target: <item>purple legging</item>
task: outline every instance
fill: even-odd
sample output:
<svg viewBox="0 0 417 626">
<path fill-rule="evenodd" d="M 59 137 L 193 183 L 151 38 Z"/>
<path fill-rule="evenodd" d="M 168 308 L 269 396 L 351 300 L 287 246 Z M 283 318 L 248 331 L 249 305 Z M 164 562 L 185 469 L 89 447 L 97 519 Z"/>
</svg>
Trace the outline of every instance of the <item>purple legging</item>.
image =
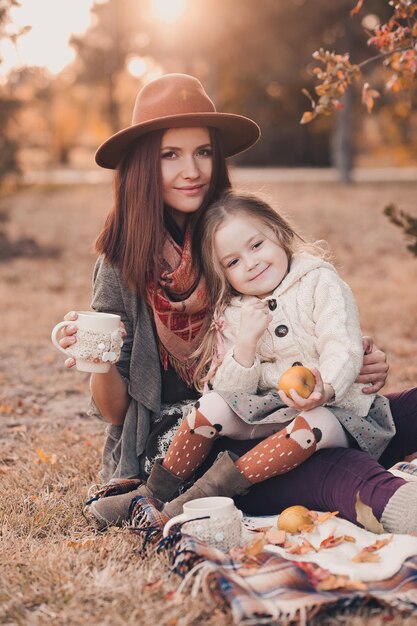
<svg viewBox="0 0 417 626">
<path fill-rule="evenodd" d="M 386 504 L 397 489 L 406 482 L 402 479 L 394 476 L 385 469 L 417 450 L 417 387 L 398 393 L 387 395 L 389 400 L 397 431 L 394 437 L 378 461 L 358 449 L 352 448 L 340 448 L 326 449 L 319 451 L 298 467 L 290 472 L 254 485 L 246 495 L 235 498 L 236 504 L 248 514 L 261 515 L 276 514 L 290 505 L 301 504 L 311 509 L 326 511 L 338 511 L 343 518 L 355 522 L 356 518 L 355 509 L 356 494 L 359 492 L 362 501 L 371 507 L 376 517 L 380 519 Z M 240 441 L 220 437 L 199 473 L 203 473 L 216 457 L 219 451 L 227 449 L 240 456 L 258 442 L 254 440 Z"/>
</svg>

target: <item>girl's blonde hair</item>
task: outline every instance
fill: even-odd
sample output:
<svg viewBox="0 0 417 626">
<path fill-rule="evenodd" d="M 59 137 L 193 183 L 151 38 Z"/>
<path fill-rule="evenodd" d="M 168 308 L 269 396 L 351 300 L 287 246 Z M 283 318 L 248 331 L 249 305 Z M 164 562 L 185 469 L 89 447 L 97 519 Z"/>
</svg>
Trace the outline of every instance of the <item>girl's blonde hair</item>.
<svg viewBox="0 0 417 626">
<path fill-rule="evenodd" d="M 303 238 L 296 232 L 286 219 L 279 214 L 269 204 L 258 197 L 250 194 L 227 191 L 213 204 L 202 213 L 195 227 L 193 246 L 195 251 L 200 251 L 202 268 L 206 279 L 209 304 L 209 312 L 212 316 L 213 321 L 200 346 L 194 355 L 199 362 L 194 375 L 194 383 L 197 389 L 201 391 L 205 383 L 211 379 L 220 360 L 216 350 L 216 335 L 220 332 L 219 325 L 223 312 L 229 304 L 232 296 L 238 295 L 229 284 L 225 276 L 224 270 L 217 256 L 215 248 L 215 237 L 218 230 L 229 217 L 242 214 L 257 219 L 273 232 L 279 244 L 286 253 L 289 263 L 296 249 L 307 248 L 313 253 L 323 257 L 327 254 L 315 244 L 307 244 Z"/>
</svg>

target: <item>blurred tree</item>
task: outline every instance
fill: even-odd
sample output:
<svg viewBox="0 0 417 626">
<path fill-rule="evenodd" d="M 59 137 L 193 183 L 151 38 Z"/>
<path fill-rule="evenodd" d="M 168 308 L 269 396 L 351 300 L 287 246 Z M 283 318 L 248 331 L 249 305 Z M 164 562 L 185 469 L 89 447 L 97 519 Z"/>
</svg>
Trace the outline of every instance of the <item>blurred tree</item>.
<svg viewBox="0 0 417 626">
<path fill-rule="evenodd" d="M 146 22 L 143 16 L 143 9 L 144 3 L 136 0 L 109 0 L 105 3 L 97 3 L 93 5 L 92 12 L 95 18 L 94 24 L 83 35 L 71 37 L 71 42 L 78 54 L 77 82 L 104 89 L 106 93 L 106 113 L 112 133 L 121 129 L 120 103 L 120 79 L 125 71 L 127 61 L 130 56 L 136 53 L 144 53 L 150 40 L 143 32 Z"/>
<path fill-rule="evenodd" d="M 18 149 L 18 143 L 11 129 L 11 124 L 15 114 L 20 106 L 20 102 L 12 94 L 8 85 L 0 85 L 0 184 L 8 174 L 19 172 L 19 168 L 17 155 Z M 8 38 L 13 41 L 23 32 L 8 32 L 7 27 L 10 22 L 9 15 L 10 8 L 20 4 L 15 0 L 0 0 L 0 38 Z M 3 61 L 0 57 L 0 63 Z"/>
<path fill-rule="evenodd" d="M 285 165 L 330 165 L 338 151 L 331 149 L 338 144 L 337 131 L 341 121 L 346 125 L 338 140 L 353 150 L 349 142 L 357 129 L 353 128 L 354 115 L 350 114 L 339 120 L 323 118 L 317 126 L 299 126 L 298 122 L 304 109 L 302 87 L 313 80 L 305 67 L 305 60 L 323 40 L 336 49 L 342 49 L 348 44 L 359 60 L 366 52 L 367 48 L 363 38 L 361 25 L 356 23 L 351 26 L 345 17 L 351 5 L 351 0 L 340 0 L 336 3 L 330 3 L 325 0 L 291 0 L 283 3 L 272 0 L 259 0 L 255 3 L 251 0 L 193 0 L 185 14 L 175 26 L 153 23 L 151 27 L 152 54 L 171 72 L 180 67 L 201 77 L 221 108 L 231 111 L 238 111 L 256 118 L 263 130 L 262 142 L 237 159 L 242 163 Z M 336 136 L 331 142 L 330 135 Z"/>
<path fill-rule="evenodd" d="M 349 52 L 342 54 L 321 49 L 312 56 L 323 65 L 312 69 L 319 82 L 315 87 L 317 100 L 304 90 L 312 105 L 312 110 L 304 113 L 300 123 L 306 124 L 322 115 L 330 115 L 336 110 L 345 108 L 346 98 L 351 91 L 354 79 L 362 83 L 362 101 L 369 113 L 373 111 L 376 98 L 380 98 L 381 94 L 363 76 L 364 69 L 371 64 L 380 63 L 387 71 L 383 82 L 385 90 L 396 95 L 408 92 L 408 105 L 399 109 L 403 111 L 402 119 L 409 118 L 416 92 L 417 64 L 417 1 L 409 0 L 391 0 L 386 4 L 390 6 L 386 22 L 376 21 L 371 30 L 367 45 L 376 48 L 377 53 L 358 63 L 352 63 Z M 417 219 L 405 211 L 397 208 L 394 204 L 390 204 L 383 210 L 392 223 L 402 229 L 411 242 L 407 247 L 413 255 L 417 256 Z M 369 1 L 359 0 L 349 14 L 353 17 L 362 10 L 365 3 L 369 9 Z M 410 126 L 405 123 L 403 127 L 408 135 Z"/>
<path fill-rule="evenodd" d="M 141 81 L 149 79 L 149 71 L 133 83 L 126 68 L 134 54 L 149 62 L 152 58 L 166 72 L 188 72 L 199 77 L 220 109 L 250 115 L 260 123 L 263 133 L 262 141 L 235 160 L 242 164 L 301 166 L 315 166 L 342 165 L 348 170 L 353 159 L 355 138 L 361 139 L 358 98 L 352 93 L 343 113 L 335 117 L 322 117 L 313 125 L 298 125 L 305 107 L 302 86 L 314 87 L 314 78 L 305 64 L 312 51 L 324 44 L 339 52 L 349 49 L 356 64 L 360 63 L 368 53 L 361 22 L 347 19 L 353 0 L 341 0 L 332 4 L 325 0 L 237 0 L 189 0 L 186 11 L 174 22 L 157 19 L 151 14 L 152 0 L 108 0 L 94 5 L 95 24 L 83 35 L 73 38 L 72 42 L 78 52 L 76 68 L 78 82 L 94 89 L 95 107 L 113 133 L 129 123 L 132 99 Z M 368 0 L 369 13 L 381 8 L 381 0 Z M 383 18 L 389 15 L 390 6 L 382 4 Z M 98 111 L 101 103 L 105 103 L 105 110 Z"/>
</svg>

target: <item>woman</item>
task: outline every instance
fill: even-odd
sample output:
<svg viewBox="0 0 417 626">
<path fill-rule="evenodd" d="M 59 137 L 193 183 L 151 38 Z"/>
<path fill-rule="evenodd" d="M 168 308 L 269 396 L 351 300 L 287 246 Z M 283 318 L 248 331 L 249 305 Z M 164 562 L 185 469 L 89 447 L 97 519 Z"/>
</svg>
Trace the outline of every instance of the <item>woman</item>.
<svg viewBox="0 0 417 626">
<path fill-rule="evenodd" d="M 259 138 L 259 128 L 252 120 L 236 115 L 218 113 L 199 82 L 191 76 L 172 73 L 152 82 L 139 91 L 133 114 L 132 125 L 109 138 L 96 152 L 96 162 L 103 167 L 116 169 L 115 204 L 97 241 L 97 251 L 101 254 L 94 271 L 93 309 L 120 314 L 127 331 L 121 359 L 107 374 L 93 374 L 91 378 L 92 397 L 96 412 L 109 422 L 103 458 L 102 482 L 124 480 L 104 489 L 90 505 L 90 510 L 102 524 L 120 523 L 127 519 L 137 480 L 145 477 L 150 468 L 145 461 L 154 455 L 150 448 L 160 430 L 167 441 L 166 425 L 176 423 L 183 415 L 182 406 L 198 397 L 190 382 L 196 364 L 190 358 L 210 324 L 206 302 L 204 280 L 200 272 L 198 254 L 192 255 L 191 238 L 194 223 L 199 214 L 230 185 L 225 159 L 250 147 Z M 354 506 L 356 491 L 361 487 L 362 500 L 381 514 L 405 481 L 388 474 L 377 462 L 358 450 L 338 448 L 319 452 L 290 474 L 269 480 L 254 488 L 238 503 L 244 510 L 259 513 L 277 512 L 294 503 L 325 510 L 337 509 L 348 519 L 355 519 Z M 395 453 L 387 448 L 383 455 L 391 463 L 409 452 L 409 443 L 417 441 L 416 421 L 409 419 L 417 404 L 415 392 L 392 398 L 391 408 L 397 428 Z M 364 359 L 364 366 L 357 382 L 373 383 L 366 392 L 375 393 L 384 385 L 387 369 L 384 354 L 374 348 Z M 243 454 L 245 446 L 252 447 L 255 441 L 235 442 L 223 438 L 212 452 L 216 455 L 221 447 Z M 76 329 L 69 324 L 60 343 L 65 348 L 74 342 Z M 167 501 L 175 495 L 179 484 L 167 484 Z M 66 366 L 73 367 L 74 359 L 67 359 Z M 74 313 L 64 319 L 75 320 Z"/>
</svg>

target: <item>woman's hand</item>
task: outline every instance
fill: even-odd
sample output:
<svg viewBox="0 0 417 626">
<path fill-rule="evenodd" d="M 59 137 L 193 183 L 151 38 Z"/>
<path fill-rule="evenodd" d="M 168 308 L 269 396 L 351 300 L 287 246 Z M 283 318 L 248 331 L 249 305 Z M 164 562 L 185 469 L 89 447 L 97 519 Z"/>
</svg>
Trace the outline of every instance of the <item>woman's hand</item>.
<svg viewBox="0 0 417 626">
<path fill-rule="evenodd" d="M 288 406 L 300 411 L 307 411 L 326 404 L 333 397 L 334 393 L 332 386 L 328 384 L 324 384 L 319 371 L 313 367 L 308 367 L 315 376 L 315 386 L 312 392 L 308 398 L 302 398 L 294 389 L 290 390 L 291 397 L 287 396 L 283 391 L 277 391 L 282 401 Z"/>
<path fill-rule="evenodd" d="M 383 351 L 373 344 L 372 338 L 365 336 L 363 340 L 364 355 L 362 368 L 355 382 L 368 385 L 361 390 L 365 394 L 371 394 L 376 393 L 385 385 L 389 367 L 387 362 L 385 353 Z"/>
<path fill-rule="evenodd" d="M 60 346 L 64 349 L 66 349 L 75 344 L 77 340 L 76 337 L 77 328 L 76 325 L 70 323 L 77 320 L 78 316 L 75 311 L 70 311 L 64 316 L 64 320 L 69 322 L 69 324 L 61 329 L 61 338 L 59 341 Z M 76 365 L 76 360 L 72 357 L 68 357 L 64 363 L 65 367 L 71 368 Z"/>
<path fill-rule="evenodd" d="M 65 315 L 63 319 L 69 322 L 69 324 L 61 329 L 61 338 L 59 341 L 60 346 L 64 349 L 68 348 L 76 343 L 77 339 L 76 340 L 77 326 L 71 323 L 76 321 L 78 317 L 76 311 L 70 311 Z M 69 368 L 69 369 L 75 366 L 76 362 L 75 358 L 69 356 L 64 362 L 65 367 Z M 123 322 L 120 322 L 120 327 L 122 331 L 122 338 L 123 340 L 127 334 Z"/>
</svg>

